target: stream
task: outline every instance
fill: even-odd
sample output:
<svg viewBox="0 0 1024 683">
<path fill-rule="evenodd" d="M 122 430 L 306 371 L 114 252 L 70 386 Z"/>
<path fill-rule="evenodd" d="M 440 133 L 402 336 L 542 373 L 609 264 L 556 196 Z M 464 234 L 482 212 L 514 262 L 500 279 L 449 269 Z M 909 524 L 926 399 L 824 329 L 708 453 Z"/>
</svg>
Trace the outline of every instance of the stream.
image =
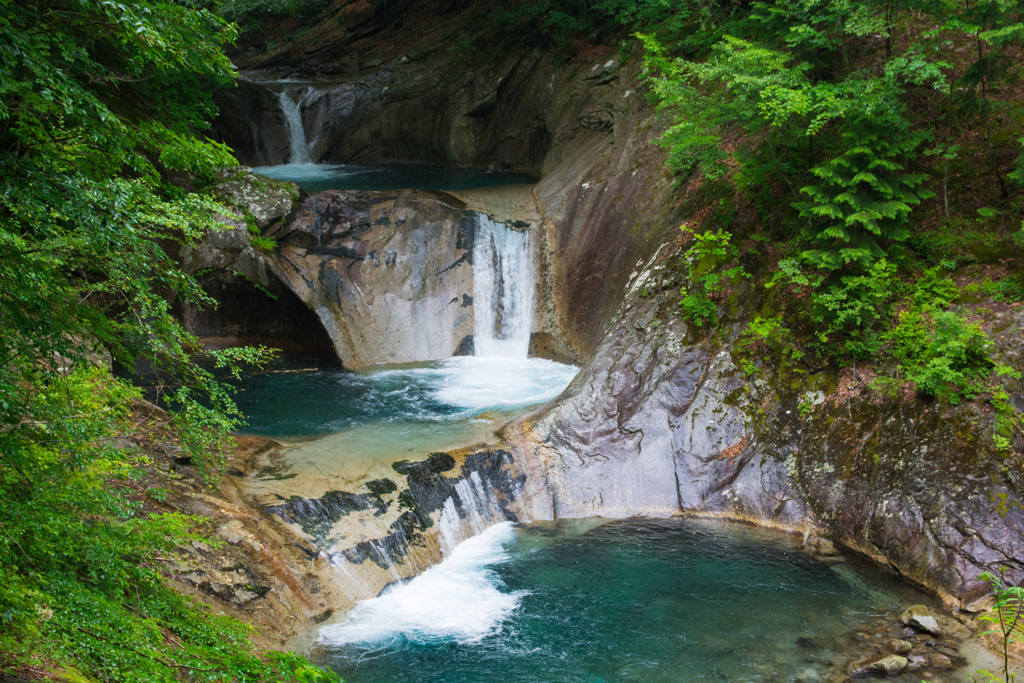
<svg viewBox="0 0 1024 683">
<path fill-rule="evenodd" d="M 352 580 L 368 567 L 378 572 L 376 589 L 321 627 L 309 652 L 315 661 L 336 671 L 349 683 L 561 682 L 662 681 L 824 681 L 855 653 L 901 633 L 897 615 L 909 604 L 928 600 L 909 586 L 849 557 L 816 558 L 801 549 L 799 539 L 733 524 L 682 519 L 586 519 L 514 524 L 476 471 L 455 482 L 454 460 L 444 452 L 475 444 L 497 444 L 496 428 L 560 395 L 580 369 L 527 355 L 535 305 L 536 261 L 529 231 L 478 215 L 473 253 L 474 355 L 399 365 L 370 366 L 351 372 L 293 358 L 242 379 L 237 403 L 248 418 L 248 432 L 277 438 L 286 445 L 248 485 L 248 494 L 300 529 L 327 554 L 333 567 Z M 280 101 L 289 129 L 294 163 L 255 172 L 297 182 L 304 190 L 425 188 L 460 189 L 531 180 L 518 175 L 409 166 L 364 168 L 312 164 L 298 104 L 286 87 Z M 439 457 L 453 462 L 428 474 L 430 482 L 448 482 L 443 506 L 434 507 L 430 544 L 405 534 L 409 490 L 396 492 L 395 473 L 411 472 L 405 463 L 435 463 Z M 891 680 L 918 681 L 921 676 L 908 673 Z M 963 680 L 953 673 L 930 680 Z M 403 561 L 415 571 L 396 571 Z M 414 545 L 424 554 L 413 559 Z"/>
<path fill-rule="evenodd" d="M 436 683 L 507 681 L 565 682 L 658 681 L 767 681 L 824 680 L 830 663 L 856 643 L 855 628 L 869 637 L 886 630 L 906 602 L 922 599 L 904 584 L 856 562 L 835 558 L 830 564 L 816 560 L 800 550 L 798 540 L 733 524 L 682 520 L 581 520 L 516 527 L 502 523 L 461 544 L 445 562 L 353 609 L 344 622 L 322 628 L 314 656 L 353 683 L 399 682 Z"/>
</svg>

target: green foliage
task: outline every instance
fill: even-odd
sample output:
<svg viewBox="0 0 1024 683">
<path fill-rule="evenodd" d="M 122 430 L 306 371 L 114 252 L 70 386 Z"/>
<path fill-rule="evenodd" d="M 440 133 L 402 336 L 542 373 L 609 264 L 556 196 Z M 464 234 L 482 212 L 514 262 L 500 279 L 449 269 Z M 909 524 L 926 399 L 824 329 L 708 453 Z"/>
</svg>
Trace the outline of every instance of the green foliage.
<svg viewBox="0 0 1024 683">
<path fill-rule="evenodd" d="M 768 318 L 757 317 L 749 324 L 747 330 L 751 335 L 762 340 L 770 339 L 780 333 L 788 332 L 779 317 Z"/>
<path fill-rule="evenodd" d="M 751 321 L 739 340 L 738 349 L 742 351 L 754 351 L 760 353 L 764 356 L 766 352 L 780 356 L 786 356 L 795 361 L 799 360 L 804 356 L 804 352 L 800 350 L 790 330 L 783 326 L 781 316 L 765 318 L 758 316 Z"/>
<path fill-rule="evenodd" d="M 723 229 L 713 232 L 707 232 L 694 235 L 694 241 L 685 254 L 688 263 L 689 285 L 681 290 L 683 297 L 679 304 L 694 324 L 699 327 L 717 322 L 717 306 L 711 297 L 723 291 L 728 286 L 750 275 L 739 265 L 726 269 L 722 267 L 739 257 L 739 250 L 731 243 L 732 235 Z M 684 224 L 680 230 L 690 231 Z"/>
<path fill-rule="evenodd" d="M 263 19 L 316 15 L 330 3 L 325 0 L 217 0 L 215 7 L 217 14 L 230 21 L 248 26 Z"/>
<path fill-rule="evenodd" d="M 117 492 L 116 483 L 129 481 L 145 458 L 136 452 L 121 450 L 116 438 L 133 430 L 128 406 L 139 391 L 111 377 L 106 370 L 84 366 L 37 384 L 20 429 L 0 433 L 0 503 L 5 511 L 0 542 L 0 618 L 3 622 L 0 650 L 60 663 L 69 662 L 91 677 L 111 681 L 162 681 L 195 680 L 218 681 L 289 681 L 297 669 L 307 665 L 299 658 L 262 661 L 249 645 L 247 629 L 238 622 L 215 615 L 164 585 L 160 572 L 144 559 L 200 537 L 191 530 L 199 520 L 173 513 L 142 515 L 139 504 Z"/>
<path fill-rule="evenodd" d="M 277 242 L 272 238 L 260 236 L 257 236 L 250 238 L 250 242 L 255 248 L 271 252 L 275 251 L 277 247 Z"/>
<path fill-rule="evenodd" d="M 984 572 L 978 578 L 990 583 L 995 601 L 991 611 L 978 618 L 997 627 L 978 635 L 996 634 L 1000 637 L 1003 654 L 1004 666 L 1003 674 L 1005 683 L 1011 683 L 1015 678 L 1010 674 L 1009 659 L 1009 644 L 1019 640 L 1024 612 L 1024 588 L 1019 587 L 1005 586 L 1002 575 L 998 576 L 988 572 Z M 987 672 L 983 672 L 988 674 L 992 680 L 999 680 Z"/>
<path fill-rule="evenodd" d="M 920 142 L 921 135 L 907 135 L 902 121 L 897 116 L 858 117 L 842 134 L 846 149 L 840 155 L 810 170 L 822 183 L 805 187 L 800 191 L 810 196 L 810 201 L 794 203 L 801 217 L 809 218 L 809 238 L 820 246 L 803 252 L 802 256 L 818 268 L 835 269 L 851 263 L 866 267 L 886 254 L 878 241 L 901 241 L 909 236 L 906 225 L 912 206 L 920 203 L 921 199 L 936 196 L 930 191 L 916 187 L 924 180 L 924 175 L 904 173 L 904 167 L 896 160 L 910 154 Z"/>
<path fill-rule="evenodd" d="M 985 277 L 981 282 L 968 285 L 964 288 L 964 295 L 972 296 L 985 297 L 995 302 L 1016 301 L 1024 300 L 1024 284 L 1019 277 L 1010 276 L 997 280 Z"/>
<path fill-rule="evenodd" d="M 707 324 L 712 326 L 717 320 L 717 304 L 702 293 L 688 293 L 680 300 L 679 304 L 684 312 L 697 327 L 701 327 Z"/>
<path fill-rule="evenodd" d="M 819 326 L 817 344 L 824 352 L 837 358 L 847 354 L 855 360 L 868 358 L 877 353 L 881 347 L 879 332 L 880 323 L 889 315 L 896 290 L 896 267 L 883 259 L 870 266 L 866 274 L 841 277 L 839 282 L 822 291 L 816 291 L 812 298 L 812 318 Z"/>
<path fill-rule="evenodd" d="M 956 313 L 948 311 L 939 312 L 932 315 L 908 310 L 900 315 L 899 322 L 886 337 L 894 343 L 893 353 L 904 368 L 908 379 L 916 384 L 920 392 L 928 396 L 943 398 L 955 404 L 965 399 L 973 398 L 988 389 L 988 381 L 995 367 L 991 358 L 992 342 L 978 324 L 969 322 Z"/>
<path fill-rule="evenodd" d="M 528 2 L 517 0 L 503 0 L 494 4 L 488 14 L 488 18 L 495 26 L 497 34 L 514 35 L 519 39 L 526 37 L 543 45 L 565 45 L 572 36 L 585 35 L 596 29 L 601 18 L 599 8 L 594 7 L 592 3 L 581 0 L 535 0 Z"/>
<path fill-rule="evenodd" d="M 921 277 L 914 282 L 911 298 L 911 303 L 914 309 L 924 311 L 946 308 L 960 297 L 960 291 L 953 282 L 943 276 L 941 267 L 926 270 Z"/>
<path fill-rule="evenodd" d="M 711 56 L 706 62 L 669 58 L 665 49 L 653 35 L 637 34 L 646 50 L 644 74 L 657 98 L 659 109 L 673 114 L 675 120 L 659 142 L 669 149 L 669 166 L 681 172 L 687 172 L 699 164 L 709 178 L 719 177 L 727 170 L 727 156 L 720 147 L 722 131 L 729 125 L 740 124 L 752 131 L 786 122 L 794 107 L 803 107 L 808 103 L 798 94 L 808 87 L 809 82 L 802 66 L 791 67 L 787 54 L 727 35 L 713 47 Z M 707 88 L 718 83 L 726 92 L 708 95 Z M 804 104 L 796 105 L 793 100 L 799 100 Z"/>
<path fill-rule="evenodd" d="M 613 28 L 649 29 L 676 41 L 679 47 L 689 53 L 703 52 L 720 37 L 723 27 L 727 26 L 734 11 L 733 4 L 712 1 L 688 0 L 601 0 L 594 7 L 604 11 Z"/>
<path fill-rule="evenodd" d="M 798 259 L 792 258 L 790 259 L 781 259 L 778 265 L 779 270 L 774 272 L 771 280 L 765 284 L 766 289 L 770 289 L 780 284 L 791 284 L 799 286 L 808 286 L 816 289 L 822 282 L 822 277 L 808 274 L 804 272 Z"/>
<path fill-rule="evenodd" d="M 163 182 L 164 171 L 185 172 L 198 184 L 213 180 L 216 169 L 236 163 L 226 148 L 197 136 L 214 112 L 212 90 L 233 83 L 233 68 L 221 48 L 236 37 L 234 28 L 207 11 L 161 0 L 123 4 L 98 0 L 28 0 L 0 3 L 0 259 L 0 509 L 0 649 L 20 663 L 38 661 L 73 666 L 87 676 L 104 681 L 280 681 L 308 665 L 300 658 L 259 658 L 240 623 L 217 617 L 167 588 L 150 558 L 194 538 L 195 519 L 174 514 L 147 514 L 120 488 L 144 462 L 136 451 L 117 446 L 133 427 L 128 410 L 139 394 L 101 368 L 104 354 L 129 368 L 142 356 L 181 379 L 181 385 L 168 399 L 174 441 L 212 480 L 223 463 L 226 434 L 237 423 L 230 395 L 213 377 L 266 357 L 260 349 L 238 349 L 213 353 L 214 372 L 198 367 L 189 356 L 200 346 L 171 316 L 168 300 L 213 304 L 196 283 L 176 266 L 163 245 L 193 245 L 217 224 L 223 207 L 204 195 L 188 194 Z"/>
<path fill-rule="evenodd" d="M 1002 386 L 995 388 L 990 401 L 996 413 L 996 418 L 993 424 L 993 442 L 999 452 L 1007 453 L 1011 451 L 1011 439 L 1015 430 L 1019 428 L 1021 417 L 1012 403 L 1010 393 Z M 1018 381 L 1022 374 L 1005 366 L 996 366 L 996 374 L 1002 376 L 1010 376 Z"/>
<path fill-rule="evenodd" d="M 784 255 L 766 288 L 775 289 L 791 331 L 777 318 L 757 318 L 740 340 L 751 349 L 783 348 L 782 335 L 806 342 L 839 364 L 893 354 L 900 372 L 884 389 L 891 394 L 909 380 L 923 393 L 954 403 L 992 391 L 997 414 L 996 447 L 1005 448 L 1019 417 L 1011 404 L 998 398 L 1004 390 L 991 357 L 992 342 L 979 325 L 948 309 L 954 302 L 977 298 L 1011 300 L 1022 296 L 1013 276 L 968 286 L 962 294 L 945 272 L 964 264 L 1012 255 L 1013 239 L 1024 245 L 1024 230 L 1011 239 L 1005 219 L 1019 215 L 1020 202 L 984 200 L 991 205 L 976 217 L 956 210 L 956 191 L 964 185 L 1005 185 L 998 164 L 1000 139 L 1013 144 L 1020 136 L 1021 107 L 998 90 L 1015 79 L 1009 59 L 1024 38 L 1020 0 L 992 0 L 956 5 L 908 0 L 886 3 L 824 3 L 807 0 L 762 0 L 731 6 L 714 26 L 686 24 L 703 35 L 682 41 L 659 24 L 637 36 L 645 50 L 644 73 L 657 105 L 670 122 L 660 143 L 668 149 L 668 166 L 682 175 L 698 169 L 709 179 L 730 174 Z M 926 187 L 926 175 L 914 166 L 925 140 L 934 140 L 927 152 L 941 181 L 943 222 L 929 221 L 926 228 L 914 221 L 914 210 L 936 194 Z M 696 322 L 713 323 L 713 293 L 698 261 L 691 260 L 690 284 L 680 305 Z M 978 171 L 965 152 L 978 136 L 965 137 L 959 125 L 982 133 L 992 168 Z M 1016 162 L 1006 177 L 1024 182 L 1024 155 L 1015 147 Z M 916 277 L 920 256 L 934 266 Z M 687 45 L 707 45 L 698 53 Z"/>
<path fill-rule="evenodd" d="M 950 104 L 951 121 L 980 118 L 991 160 L 991 173 L 1007 196 L 993 130 L 998 120 L 1011 123 L 1002 134 L 1020 137 L 1012 122 L 1020 120 L 1020 108 L 1011 100 L 993 98 L 997 84 L 1013 81 L 1009 57 L 1024 36 L 1019 20 L 1021 0 L 991 0 L 963 5 L 906 0 L 893 3 L 824 3 L 805 0 L 765 0 L 731 7 L 712 27 L 690 21 L 690 42 L 709 44 L 709 50 L 695 54 L 664 34 L 645 33 L 638 36 L 645 49 L 645 75 L 661 111 L 669 116 L 670 124 L 660 143 L 669 150 L 668 165 L 683 175 L 699 167 L 706 176 L 716 178 L 739 165 L 745 188 L 775 193 L 757 202 L 764 212 L 778 212 L 778 191 L 788 189 L 794 211 L 783 217 L 792 226 L 804 221 L 803 255 L 816 268 L 838 269 L 848 265 L 862 270 L 881 257 L 898 260 L 890 245 L 908 238 L 909 217 L 916 206 L 934 194 L 923 186 L 925 175 L 906 170 L 933 123 L 913 131 L 914 112 L 907 111 L 910 97 L 928 87 Z M 943 209 L 950 219 L 950 161 L 961 158 L 955 135 L 929 152 L 942 159 Z M 952 45 L 966 41 L 978 52 L 954 90 L 950 82 Z M 897 33 L 906 33 L 911 25 L 926 27 L 925 31 L 910 31 L 909 39 L 896 41 Z M 1023 178 L 1024 153 L 1009 178 Z"/>
<path fill-rule="evenodd" d="M 1024 137 L 1020 141 L 1022 149 L 1020 153 L 1015 160 L 1014 166 L 1015 166 L 1014 170 L 1007 176 L 1018 183 L 1024 184 Z"/>
</svg>

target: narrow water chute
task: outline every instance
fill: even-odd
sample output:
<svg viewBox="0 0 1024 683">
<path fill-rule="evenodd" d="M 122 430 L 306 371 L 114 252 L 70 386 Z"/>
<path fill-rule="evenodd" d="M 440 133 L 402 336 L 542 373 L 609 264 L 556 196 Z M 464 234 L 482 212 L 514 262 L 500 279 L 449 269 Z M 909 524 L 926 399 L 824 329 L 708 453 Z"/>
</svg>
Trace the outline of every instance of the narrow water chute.
<svg viewBox="0 0 1024 683">
<path fill-rule="evenodd" d="M 286 128 L 289 134 L 290 150 L 289 165 L 311 164 L 311 156 L 306 137 L 300 104 L 294 99 L 289 89 L 285 88 L 279 95 L 279 104 L 285 120 Z"/>
<path fill-rule="evenodd" d="M 478 214 L 473 254 L 474 312 L 474 339 L 475 355 L 479 357 L 527 359 L 534 306 L 534 269 L 529 231 L 512 228 L 483 214 Z"/>
</svg>

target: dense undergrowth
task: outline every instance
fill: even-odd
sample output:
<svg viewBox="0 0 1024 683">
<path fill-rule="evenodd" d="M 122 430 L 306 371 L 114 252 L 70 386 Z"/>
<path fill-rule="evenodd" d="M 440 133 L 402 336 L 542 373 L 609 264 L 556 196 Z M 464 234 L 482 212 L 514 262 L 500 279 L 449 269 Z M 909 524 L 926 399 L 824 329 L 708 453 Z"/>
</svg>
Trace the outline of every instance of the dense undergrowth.
<svg viewBox="0 0 1024 683">
<path fill-rule="evenodd" d="M 1000 0 L 959 3 L 936 2 L 818 3 L 790 0 L 742 6 L 693 3 L 687 24 L 692 32 L 682 39 L 669 18 L 639 37 L 645 48 L 646 78 L 671 125 L 661 143 L 669 149 L 669 163 L 684 179 L 727 180 L 733 205 L 715 215 L 727 227 L 741 206 L 759 213 L 757 230 L 736 231 L 733 242 L 756 239 L 774 256 L 760 284 L 773 292 L 747 335 L 772 342 L 805 365 L 872 363 L 884 373 L 875 385 L 891 391 L 907 383 L 925 397 L 956 403 L 986 395 L 999 415 L 993 445 L 1006 451 L 1019 418 L 1006 390 L 1020 379 L 1020 371 L 994 359 L 995 345 L 979 323 L 989 309 L 976 305 L 982 300 L 1014 310 L 1024 298 L 1019 272 L 1024 212 L 1024 106 L 1020 103 L 1024 3 Z M 682 309 L 695 323 L 707 325 L 718 307 L 700 303 L 715 300 L 708 271 L 729 279 L 741 251 L 733 245 L 731 258 L 697 241 L 691 248 L 691 270 L 702 270 L 683 291 Z"/>
<path fill-rule="evenodd" d="M 193 280 L 182 273 L 164 249 L 169 244 L 191 244 L 215 228 L 223 207 L 206 194 L 186 191 L 168 181 L 179 177 L 199 186 L 212 180 L 217 169 L 235 163 L 228 150 L 200 135 L 215 112 L 210 89 L 231 84 L 235 75 L 222 47 L 234 39 L 235 29 L 213 14 L 171 2 L 112 3 L 95 0 L 40 0 L 0 4 L 0 319 L 0 671 L 84 681 L 244 681 L 325 680 L 327 676 L 296 655 L 261 653 L 250 644 L 247 626 L 213 613 L 169 588 L 154 565 L 154 557 L 196 537 L 197 518 L 148 512 L 126 492 L 146 461 L 124 438 L 131 434 L 130 408 L 138 392 L 111 374 L 111 363 L 129 367 L 143 356 L 181 381 L 165 402 L 174 409 L 168 429 L 181 456 L 191 456 L 212 483 L 217 478 L 235 413 L 229 394 L 190 356 L 198 346 L 170 314 L 174 298 L 213 304 Z M 229 369 L 264 358 L 262 349 L 244 349 L 214 354 L 214 365 Z"/>
</svg>

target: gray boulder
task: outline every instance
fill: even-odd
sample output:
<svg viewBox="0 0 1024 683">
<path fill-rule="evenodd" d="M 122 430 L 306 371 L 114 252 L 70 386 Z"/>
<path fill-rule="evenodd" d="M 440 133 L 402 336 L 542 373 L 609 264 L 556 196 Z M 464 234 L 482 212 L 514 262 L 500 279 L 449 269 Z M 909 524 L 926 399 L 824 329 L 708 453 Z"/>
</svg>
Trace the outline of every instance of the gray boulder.
<svg viewBox="0 0 1024 683">
<path fill-rule="evenodd" d="M 929 610 L 925 605 L 914 605 L 904 611 L 901 617 L 902 623 L 919 631 L 928 633 L 936 636 L 940 636 L 942 632 L 937 619 Z"/>
<path fill-rule="evenodd" d="M 851 677 L 860 677 L 874 674 L 878 674 L 890 676 L 898 674 L 906 668 L 909 660 L 904 656 L 893 654 L 872 657 L 855 662 L 847 669 Z"/>
</svg>

